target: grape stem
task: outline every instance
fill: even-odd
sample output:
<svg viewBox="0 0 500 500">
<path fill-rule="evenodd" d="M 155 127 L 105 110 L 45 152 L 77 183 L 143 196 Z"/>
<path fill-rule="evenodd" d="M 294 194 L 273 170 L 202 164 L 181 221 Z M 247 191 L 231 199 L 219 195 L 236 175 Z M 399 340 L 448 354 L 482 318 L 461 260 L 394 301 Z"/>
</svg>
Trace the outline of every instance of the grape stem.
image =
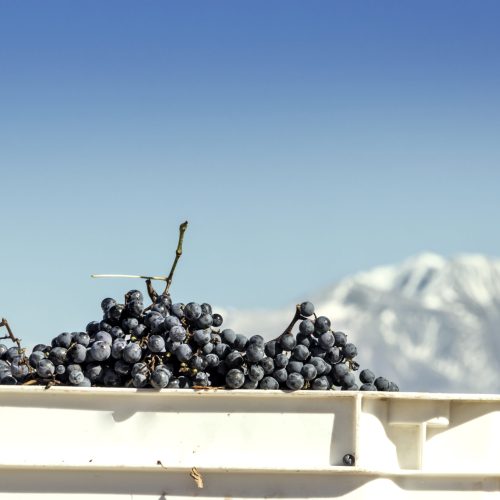
<svg viewBox="0 0 500 500">
<path fill-rule="evenodd" d="M 285 335 L 291 333 L 292 330 L 296 322 L 302 318 L 302 316 L 300 312 L 300 305 L 296 306 L 295 314 L 287 328 L 285 329 L 283 333 L 273 340 L 277 341 L 283 337 Z"/>
<path fill-rule="evenodd" d="M 21 343 L 19 338 L 15 337 L 9 324 L 7 320 L 8 319 L 2 318 L 0 322 L 0 328 L 4 326 L 7 330 L 8 334 L 7 336 L 0 337 L 0 339 L 9 339 L 9 338 L 16 344 L 20 351 L 22 348 Z"/>
<path fill-rule="evenodd" d="M 185 233 L 188 225 L 188 221 L 184 221 L 179 227 L 179 238 L 177 247 L 176 251 L 176 255 L 171 269 L 166 281 L 165 291 L 164 289 L 163 295 L 167 295 L 169 292 L 173 277 L 178 261 L 182 254 L 182 246 Z"/>
<path fill-rule="evenodd" d="M 155 291 L 153 286 L 152 285 L 151 279 L 147 279 L 146 282 L 147 292 L 153 304 L 157 302 L 158 296 L 157 292 Z"/>
</svg>

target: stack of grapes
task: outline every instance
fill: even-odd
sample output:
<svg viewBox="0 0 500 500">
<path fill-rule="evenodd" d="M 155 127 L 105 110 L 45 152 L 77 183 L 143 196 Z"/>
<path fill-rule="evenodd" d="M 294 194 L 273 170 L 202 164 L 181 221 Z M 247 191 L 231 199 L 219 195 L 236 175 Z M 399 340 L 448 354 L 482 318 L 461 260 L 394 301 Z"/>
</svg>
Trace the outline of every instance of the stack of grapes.
<svg viewBox="0 0 500 500">
<path fill-rule="evenodd" d="M 332 330 L 330 320 L 324 316 L 316 316 L 313 305 L 308 301 L 298 305 L 293 321 L 282 335 L 266 343 L 261 335 L 254 335 L 249 338 L 230 329 L 221 329 L 223 318 L 206 303 L 172 303 L 169 294 L 158 295 L 153 305 L 145 308 L 142 293 L 133 289 L 126 294 L 123 305 L 110 298 L 102 300 L 103 320 L 89 323 L 85 332 L 61 333 L 53 339 L 50 345 L 38 344 L 28 357 L 17 347 L 8 348 L 0 343 L 0 384 L 32 383 L 57 384 L 88 387 L 92 386 L 154 388 L 224 387 L 232 389 L 286 389 L 398 391 L 397 385 L 382 377 L 377 377 L 369 370 L 359 371 L 359 385 L 354 374 L 360 367 L 354 359 L 357 354 L 357 346 L 347 341 L 347 334 Z M 299 322 L 298 333 L 292 333 L 294 325 Z"/>
</svg>

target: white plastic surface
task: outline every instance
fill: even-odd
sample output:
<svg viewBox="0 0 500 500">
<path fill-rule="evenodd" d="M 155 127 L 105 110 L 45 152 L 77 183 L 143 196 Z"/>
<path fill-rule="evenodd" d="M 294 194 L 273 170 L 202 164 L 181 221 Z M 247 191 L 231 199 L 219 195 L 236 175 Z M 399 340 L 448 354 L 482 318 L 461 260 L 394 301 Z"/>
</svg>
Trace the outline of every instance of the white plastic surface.
<svg viewBox="0 0 500 500">
<path fill-rule="evenodd" d="M 154 499 L 191 498 L 346 498 L 350 499 L 491 498 L 500 496 L 500 397 L 444 394 L 339 392 L 335 391 L 235 391 L 151 390 L 51 387 L 18 387 L 0 386 L 0 419 L 2 426 L 0 445 L 0 499 L 57 498 Z M 347 452 L 356 456 L 356 466 L 342 466 L 342 458 Z"/>
</svg>

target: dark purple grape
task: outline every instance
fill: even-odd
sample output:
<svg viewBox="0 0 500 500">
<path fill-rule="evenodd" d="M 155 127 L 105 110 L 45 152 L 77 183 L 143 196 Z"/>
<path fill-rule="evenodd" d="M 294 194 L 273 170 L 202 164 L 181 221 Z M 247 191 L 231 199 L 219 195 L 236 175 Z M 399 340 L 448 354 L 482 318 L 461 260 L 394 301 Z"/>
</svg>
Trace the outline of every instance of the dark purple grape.
<svg viewBox="0 0 500 500">
<path fill-rule="evenodd" d="M 263 357 L 259 362 L 259 363 L 263 368 L 266 375 L 271 375 L 274 371 L 276 367 L 275 366 L 273 359 L 269 357 Z"/>
<path fill-rule="evenodd" d="M 249 344 L 256 344 L 262 347 L 266 346 L 265 345 L 265 342 L 263 337 L 260 335 L 253 335 L 248 339 Z"/>
<path fill-rule="evenodd" d="M 71 344 L 73 340 L 73 336 L 70 332 L 65 332 L 58 335 L 58 336 L 53 339 L 53 345 L 56 346 L 63 347 L 67 349 Z"/>
<path fill-rule="evenodd" d="M 210 379 L 208 374 L 202 371 L 197 373 L 196 374 L 193 381 L 195 386 L 200 386 L 207 387 L 211 385 Z"/>
<path fill-rule="evenodd" d="M 90 363 L 85 366 L 84 372 L 85 376 L 89 379 L 92 384 L 96 384 L 101 383 L 104 372 L 102 365 L 98 363 Z"/>
<path fill-rule="evenodd" d="M 222 341 L 228 345 L 232 347 L 233 346 L 236 339 L 236 333 L 231 329 L 224 329 L 220 334 Z"/>
<path fill-rule="evenodd" d="M 212 352 L 214 348 L 214 344 L 211 342 L 209 342 L 203 346 L 202 349 L 203 354 L 208 354 L 212 353 Z"/>
<path fill-rule="evenodd" d="M 25 358 L 21 357 L 16 357 L 18 358 L 13 359 L 11 365 L 11 372 L 13 377 L 19 381 L 23 381 L 29 373 L 29 366 L 26 362 Z"/>
<path fill-rule="evenodd" d="M 243 386 L 245 382 L 245 376 L 242 371 L 236 368 L 233 368 L 227 372 L 225 380 L 226 380 L 226 384 L 229 388 L 233 389 L 237 389 Z"/>
<path fill-rule="evenodd" d="M 144 324 L 140 323 L 137 327 L 129 331 L 131 337 L 135 337 L 136 339 L 141 338 L 145 336 L 149 333 L 146 326 Z"/>
<path fill-rule="evenodd" d="M 235 349 L 241 352 L 245 351 L 249 343 L 247 338 L 246 336 L 241 334 L 237 334 L 233 345 L 234 349 Z"/>
<path fill-rule="evenodd" d="M 283 353 L 280 353 L 279 355 L 278 353 L 274 359 L 275 366 L 278 368 L 282 368 L 286 367 L 289 361 L 289 359 L 287 355 Z"/>
<path fill-rule="evenodd" d="M 164 325 L 166 329 L 166 331 L 169 331 L 172 327 L 177 326 L 182 326 L 182 324 L 180 320 L 175 316 L 167 316 L 164 320 Z"/>
<path fill-rule="evenodd" d="M 177 358 L 180 362 L 186 362 L 192 357 L 193 353 L 191 348 L 186 344 L 181 344 L 175 351 L 174 353 Z"/>
<path fill-rule="evenodd" d="M 304 363 L 300 361 L 294 360 L 290 360 L 286 367 L 287 372 L 290 373 L 301 373 Z"/>
<path fill-rule="evenodd" d="M 53 363 L 48 359 L 44 358 L 46 359 L 41 359 L 38 363 L 36 367 L 36 371 L 38 375 L 42 378 L 50 378 L 54 376 L 55 372 L 55 367 Z"/>
<path fill-rule="evenodd" d="M 98 334 L 98 331 L 105 331 L 109 333 L 112 331 L 113 325 L 112 325 L 108 322 L 104 320 L 98 324 L 99 328 L 92 334 L 88 334 L 92 336 L 90 337 L 94 337 L 97 332 Z"/>
<path fill-rule="evenodd" d="M 165 341 L 163 337 L 158 335 L 151 335 L 148 340 L 148 347 L 151 352 L 156 353 L 165 352 Z"/>
<path fill-rule="evenodd" d="M 223 317 L 219 314 L 214 314 L 212 315 L 213 321 L 212 326 L 216 328 L 220 327 L 222 325 L 223 321 Z"/>
<path fill-rule="evenodd" d="M 390 383 L 386 378 L 382 377 L 377 377 L 374 382 L 374 384 L 378 391 L 388 391 L 390 388 Z"/>
<path fill-rule="evenodd" d="M 121 304 L 116 304 L 110 308 L 106 316 L 109 320 L 115 322 L 119 322 L 121 318 L 125 308 L 125 306 Z"/>
<path fill-rule="evenodd" d="M 212 326 L 213 324 L 213 317 L 209 314 L 202 314 L 196 321 L 196 327 L 202 329 L 208 328 Z"/>
<path fill-rule="evenodd" d="M 259 384 L 259 388 L 263 390 L 275 390 L 279 389 L 279 384 L 278 382 L 275 378 L 268 376 L 262 379 Z"/>
<path fill-rule="evenodd" d="M 67 349 L 62 347 L 55 347 L 50 350 L 49 354 L 49 358 L 55 365 L 60 364 L 65 364 L 67 357 Z"/>
<path fill-rule="evenodd" d="M 325 358 L 326 361 L 332 364 L 338 363 L 342 358 L 342 356 L 339 348 L 335 346 L 334 346 L 326 353 Z"/>
<path fill-rule="evenodd" d="M 83 380 L 85 377 L 83 372 L 78 370 L 73 370 L 68 373 L 68 382 L 73 385 L 78 385 L 83 382 Z"/>
<path fill-rule="evenodd" d="M 244 360 L 242 355 L 240 352 L 236 351 L 232 351 L 227 354 L 225 361 L 226 363 L 229 368 L 236 368 L 240 367 L 244 364 Z"/>
<path fill-rule="evenodd" d="M 280 344 L 275 340 L 271 340 L 271 341 L 265 343 L 265 352 L 266 356 L 273 358 L 274 358 L 279 354 L 281 354 L 283 350 Z"/>
<path fill-rule="evenodd" d="M 73 345 L 68 351 L 68 356 L 74 364 L 75 363 L 82 363 L 85 361 L 87 354 L 87 348 L 84 346 L 80 344 L 73 344 Z"/>
<path fill-rule="evenodd" d="M 88 333 L 84 332 L 76 332 L 74 335 L 74 340 L 76 343 L 86 347 L 89 345 L 90 341 L 90 337 Z"/>
<path fill-rule="evenodd" d="M 294 335 L 292 334 L 285 334 L 280 337 L 279 341 L 281 346 L 284 351 L 291 351 L 296 345 L 296 340 Z"/>
<path fill-rule="evenodd" d="M 254 363 L 256 363 L 260 361 L 264 358 L 265 354 L 265 352 L 264 347 L 254 343 L 255 344 L 249 344 L 246 350 L 246 358 L 249 362 Z M 271 358 L 267 358 L 265 359 L 270 359 L 272 362 Z"/>
<path fill-rule="evenodd" d="M 101 341 L 106 343 L 110 345 L 113 343 L 113 338 L 111 334 L 105 331 L 99 331 L 95 336 L 95 341 Z"/>
<path fill-rule="evenodd" d="M 145 375 L 141 373 L 138 373 L 132 378 L 132 382 L 135 388 L 143 388 L 147 386 L 149 380 L 148 376 Z"/>
<path fill-rule="evenodd" d="M 347 372 L 342 378 L 342 384 L 343 388 L 346 388 L 343 390 L 348 390 L 346 389 L 352 387 L 357 384 L 356 383 L 355 377 L 353 373 L 351 372 Z"/>
<path fill-rule="evenodd" d="M 159 389 L 166 388 L 169 383 L 170 379 L 169 375 L 167 371 L 163 369 L 155 369 L 151 374 L 150 378 L 150 382 L 153 387 Z"/>
<path fill-rule="evenodd" d="M 293 350 L 292 353 L 292 359 L 300 361 L 304 361 L 310 356 L 310 352 L 306 346 L 298 344 Z"/>
<path fill-rule="evenodd" d="M 142 350 L 140 346 L 136 342 L 131 342 L 123 349 L 122 354 L 122 358 L 125 362 L 130 363 L 136 363 L 141 359 L 142 355 Z"/>
<path fill-rule="evenodd" d="M 168 310 L 167 306 L 161 303 L 156 303 L 158 304 L 154 304 L 151 308 L 151 311 L 157 312 L 161 314 L 163 316 L 161 317 L 166 317 L 168 314 Z"/>
<path fill-rule="evenodd" d="M 320 347 L 326 351 L 327 351 L 333 347 L 335 343 L 335 338 L 332 332 L 325 332 L 319 336 L 318 342 Z"/>
<path fill-rule="evenodd" d="M 14 359 L 23 355 L 23 350 L 21 349 L 16 346 L 12 347 L 10 347 L 5 354 L 5 359 L 11 363 Z M 61 349 L 63 348 L 59 348 L 57 349 Z"/>
<path fill-rule="evenodd" d="M 340 332 L 334 332 L 335 342 L 335 346 L 339 347 L 343 347 L 346 345 L 347 341 L 347 336 L 345 333 L 338 331 Z"/>
<path fill-rule="evenodd" d="M 111 298 L 106 298 L 102 300 L 101 305 L 102 310 L 105 314 L 108 312 L 110 308 L 117 304 L 115 300 Z"/>
<path fill-rule="evenodd" d="M 127 341 L 123 338 L 118 338 L 113 341 L 113 342 L 111 350 L 111 355 L 114 359 L 118 359 L 117 360 L 122 358 L 123 351 L 127 345 Z"/>
<path fill-rule="evenodd" d="M 275 380 L 281 384 L 285 383 L 288 377 L 288 373 L 286 369 L 284 368 L 280 368 L 275 370 L 272 374 L 272 376 Z"/>
<path fill-rule="evenodd" d="M 184 314 L 186 318 L 189 322 L 192 322 L 196 320 L 201 317 L 202 311 L 201 306 L 198 304 L 194 302 L 189 302 L 191 303 L 186 304 L 184 308 Z"/>
<path fill-rule="evenodd" d="M 343 363 L 337 363 L 332 366 L 332 374 L 336 377 L 343 380 L 344 376 L 348 373 L 348 367 Z"/>
<path fill-rule="evenodd" d="M 297 335 L 297 343 L 304 345 L 309 348 L 312 355 L 317 356 L 321 356 L 325 354 L 325 350 L 319 346 L 318 340 L 316 337 L 312 336 L 305 335 L 299 332 Z"/>
<path fill-rule="evenodd" d="M 209 368 L 213 368 L 218 366 L 220 362 L 219 358 L 216 354 L 212 353 L 205 355 L 205 359 Z"/>
<path fill-rule="evenodd" d="M 299 305 L 300 313 L 303 316 L 308 317 L 313 315 L 315 310 L 314 305 L 310 302 L 305 302 Z"/>
<path fill-rule="evenodd" d="M 37 365 L 39 361 L 46 358 L 45 354 L 41 351 L 34 351 L 30 354 L 29 359 L 29 363 L 31 367 L 36 369 Z"/>
<path fill-rule="evenodd" d="M 360 386 L 359 390 L 362 391 L 377 391 L 377 388 L 371 383 L 364 383 Z"/>
<path fill-rule="evenodd" d="M 247 376 L 245 379 L 245 383 L 243 384 L 242 389 L 253 390 L 257 389 L 259 385 L 259 381 L 255 380 L 252 379 Z"/>
<path fill-rule="evenodd" d="M 206 303 L 202 303 L 200 307 L 201 307 L 202 314 L 207 314 L 212 315 L 212 307 L 210 304 Z"/>
<path fill-rule="evenodd" d="M 315 321 L 315 330 L 318 334 L 322 334 L 326 332 L 330 329 L 331 324 L 330 319 L 324 316 L 319 316 Z"/>
<path fill-rule="evenodd" d="M 174 342 L 183 342 L 186 337 L 186 330 L 181 326 L 175 326 L 170 329 L 169 335 L 169 339 Z"/>
<path fill-rule="evenodd" d="M 300 322 L 299 326 L 299 330 L 302 334 L 307 335 L 312 335 L 315 330 L 314 322 L 308 319 L 305 319 Z"/>
<path fill-rule="evenodd" d="M 104 341 L 95 341 L 90 348 L 90 356 L 92 360 L 97 362 L 101 362 L 107 359 L 111 356 L 111 344 Z"/>
<path fill-rule="evenodd" d="M 248 377 L 252 380 L 257 382 L 263 379 L 265 375 L 264 368 L 259 365 L 253 364 L 249 366 L 248 371 Z"/>
<path fill-rule="evenodd" d="M 156 303 L 160 303 L 166 306 L 169 311 L 171 306 L 172 306 L 172 302 L 171 298 L 169 294 L 162 294 L 160 295 L 159 295 L 156 301 Z"/>
<path fill-rule="evenodd" d="M 317 370 L 315 366 L 313 364 L 307 363 L 302 368 L 301 373 L 304 378 L 304 380 L 309 381 L 313 380 L 317 375 Z"/>
<path fill-rule="evenodd" d="M 308 363 L 312 364 L 316 369 L 318 377 L 319 376 L 324 375 L 327 370 L 327 364 L 324 360 L 324 359 L 317 357 L 311 357 L 311 358 Z"/>
<path fill-rule="evenodd" d="M 140 318 L 144 310 L 144 306 L 142 302 L 143 301 L 133 300 L 126 304 L 125 311 L 126 313 L 129 317 Z"/>
<path fill-rule="evenodd" d="M 189 367 L 197 371 L 203 371 L 207 368 L 208 364 L 204 356 L 201 356 L 197 354 L 194 354 L 189 361 Z"/>
<path fill-rule="evenodd" d="M 184 318 L 184 304 L 182 303 L 176 303 L 171 305 L 171 314 L 179 318 L 180 319 Z"/>
<path fill-rule="evenodd" d="M 128 303 L 132 301 L 144 302 L 143 301 L 143 294 L 138 290 L 131 290 L 126 293 L 125 298 L 125 302 Z"/>
<path fill-rule="evenodd" d="M 343 347 L 342 351 L 344 358 L 349 359 L 353 359 L 357 354 L 357 348 L 354 344 L 350 343 L 348 343 Z"/>
<path fill-rule="evenodd" d="M 293 373 L 289 373 L 286 382 L 287 387 L 291 390 L 299 390 L 303 388 L 305 382 L 303 377 L 300 373 L 292 372 Z"/>
<path fill-rule="evenodd" d="M 210 343 L 211 337 L 211 333 L 210 329 L 202 329 L 198 330 L 193 331 L 193 339 L 195 343 L 199 346 L 203 346 L 208 343 Z"/>
<path fill-rule="evenodd" d="M 314 390 L 326 390 L 330 389 L 331 384 L 329 382 L 327 377 L 325 376 L 320 376 L 313 381 L 311 387 Z"/>
<path fill-rule="evenodd" d="M 139 322 L 137 318 L 130 317 L 126 317 L 121 321 L 121 325 L 122 329 L 126 332 L 129 332 L 134 329 L 138 327 L 139 323 Z M 161 324 L 164 321 L 160 321 Z"/>
<path fill-rule="evenodd" d="M 93 322 L 88 323 L 86 327 L 86 331 L 90 337 L 96 334 L 101 328 L 100 327 L 100 322 L 95 321 L 91 321 Z"/>
</svg>

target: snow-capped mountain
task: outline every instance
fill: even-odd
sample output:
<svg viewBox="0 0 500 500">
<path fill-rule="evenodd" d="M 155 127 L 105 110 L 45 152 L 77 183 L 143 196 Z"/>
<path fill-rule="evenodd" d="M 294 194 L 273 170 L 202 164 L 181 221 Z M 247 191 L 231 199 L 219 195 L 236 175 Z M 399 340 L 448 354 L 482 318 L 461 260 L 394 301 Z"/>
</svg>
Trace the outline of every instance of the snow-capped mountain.
<svg viewBox="0 0 500 500">
<path fill-rule="evenodd" d="M 305 297 L 314 303 L 318 313 L 332 318 L 332 328 L 347 333 L 350 341 L 357 345 L 359 354 L 357 359 L 362 368 L 370 368 L 378 375 L 383 375 L 398 383 L 403 391 L 500 393 L 500 259 L 493 259 L 480 255 L 462 255 L 448 260 L 436 254 L 426 253 L 409 259 L 398 265 L 381 267 L 349 277 L 315 297 Z M 285 310 L 269 311 L 225 311 L 226 324 L 246 334 L 259 333 L 270 339 L 283 331 L 293 315 L 294 304 Z"/>
</svg>

